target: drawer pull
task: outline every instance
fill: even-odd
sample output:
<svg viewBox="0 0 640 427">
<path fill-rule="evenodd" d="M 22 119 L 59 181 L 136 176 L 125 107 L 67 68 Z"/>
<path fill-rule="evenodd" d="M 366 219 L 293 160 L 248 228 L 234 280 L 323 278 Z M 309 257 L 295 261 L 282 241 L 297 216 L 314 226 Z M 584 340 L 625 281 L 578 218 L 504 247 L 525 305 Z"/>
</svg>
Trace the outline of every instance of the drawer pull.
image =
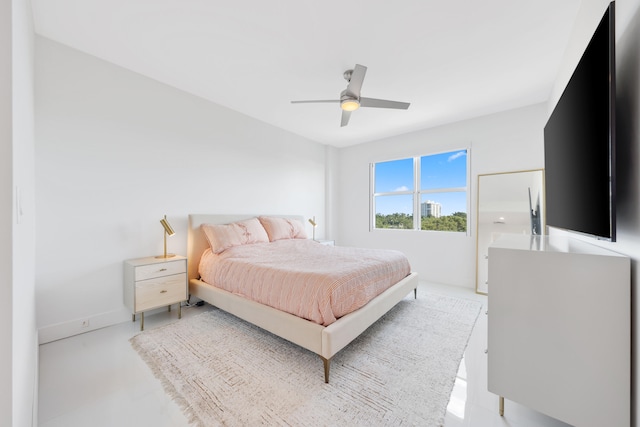
<svg viewBox="0 0 640 427">
<path fill-rule="evenodd" d="M 168 270 L 165 268 L 163 268 L 158 271 L 162 272 Z"/>
<path fill-rule="evenodd" d="M 166 293 L 167 291 L 168 290 L 163 290 L 159 293 Z"/>
</svg>

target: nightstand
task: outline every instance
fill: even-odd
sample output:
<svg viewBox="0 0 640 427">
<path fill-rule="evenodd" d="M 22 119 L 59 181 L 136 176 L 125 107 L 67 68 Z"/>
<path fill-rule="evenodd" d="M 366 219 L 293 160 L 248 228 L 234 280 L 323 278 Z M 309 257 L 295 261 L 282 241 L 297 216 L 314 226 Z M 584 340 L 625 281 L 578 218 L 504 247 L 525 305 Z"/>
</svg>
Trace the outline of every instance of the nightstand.
<svg viewBox="0 0 640 427">
<path fill-rule="evenodd" d="M 188 300 L 188 290 L 186 257 L 175 256 L 170 258 L 164 258 L 148 257 L 128 260 L 124 262 L 124 303 L 132 311 L 132 320 L 135 321 L 136 314 L 141 313 L 140 330 L 144 330 L 144 312 L 167 305 L 170 312 L 172 304 L 178 304 L 178 317 L 181 318 L 181 302 Z"/>
</svg>

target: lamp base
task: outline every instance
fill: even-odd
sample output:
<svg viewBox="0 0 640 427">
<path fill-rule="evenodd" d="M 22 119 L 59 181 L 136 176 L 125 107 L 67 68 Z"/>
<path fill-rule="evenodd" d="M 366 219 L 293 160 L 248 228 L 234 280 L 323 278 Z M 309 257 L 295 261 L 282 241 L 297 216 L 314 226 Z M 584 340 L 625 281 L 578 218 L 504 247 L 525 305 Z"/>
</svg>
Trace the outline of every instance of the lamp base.
<svg viewBox="0 0 640 427">
<path fill-rule="evenodd" d="M 170 253 L 168 254 L 155 256 L 155 258 L 159 259 L 175 257 L 177 255 L 173 254 L 170 254 Z"/>
</svg>

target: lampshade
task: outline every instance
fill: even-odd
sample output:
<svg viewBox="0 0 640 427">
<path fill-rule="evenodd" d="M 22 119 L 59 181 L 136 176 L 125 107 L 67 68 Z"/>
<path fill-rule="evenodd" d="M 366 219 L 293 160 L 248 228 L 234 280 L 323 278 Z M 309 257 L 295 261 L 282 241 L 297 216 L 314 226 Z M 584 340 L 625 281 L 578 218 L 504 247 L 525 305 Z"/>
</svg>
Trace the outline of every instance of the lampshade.
<svg viewBox="0 0 640 427">
<path fill-rule="evenodd" d="M 346 99 L 342 101 L 341 102 L 341 108 L 346 111 L 353 111 L 357 110 L 360 106 L 360 103 L 355 99 Z"/>
<path fill-rule="evenodd" d="M 160 220 L 160 222 L 162 225 L 165 231 L 169 236 L 173 236 L 175 233 L 171 226 L 166 219 L 166 215 L 164 218 Z"/>
</svg>

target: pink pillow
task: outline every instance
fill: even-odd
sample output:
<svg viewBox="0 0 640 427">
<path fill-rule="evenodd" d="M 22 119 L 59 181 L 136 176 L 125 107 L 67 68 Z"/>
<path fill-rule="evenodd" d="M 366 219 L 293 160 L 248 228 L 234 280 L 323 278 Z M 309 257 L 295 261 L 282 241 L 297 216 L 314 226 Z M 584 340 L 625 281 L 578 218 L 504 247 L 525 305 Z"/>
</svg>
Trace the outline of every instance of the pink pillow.
<svg viewBox="0 0 640 427">
<path fill-rule="evenodd" d="M 247 244 L 269 242 L 269 238 L 261 222 L 256 218 L 223 225 L 203 224 L 201 226 L 210 245 L 212 252 L 218 254 L 231 247 Z"/>
<path fill-rule="evenodd" d="M 263 217 L 262 215 L 259 219 L 267 233 L 268 237 L 271 242 L 282 239 L 304 239 L 308 238 L 303 225 L 299 220 L 277 217 Z"/>
</svg>

